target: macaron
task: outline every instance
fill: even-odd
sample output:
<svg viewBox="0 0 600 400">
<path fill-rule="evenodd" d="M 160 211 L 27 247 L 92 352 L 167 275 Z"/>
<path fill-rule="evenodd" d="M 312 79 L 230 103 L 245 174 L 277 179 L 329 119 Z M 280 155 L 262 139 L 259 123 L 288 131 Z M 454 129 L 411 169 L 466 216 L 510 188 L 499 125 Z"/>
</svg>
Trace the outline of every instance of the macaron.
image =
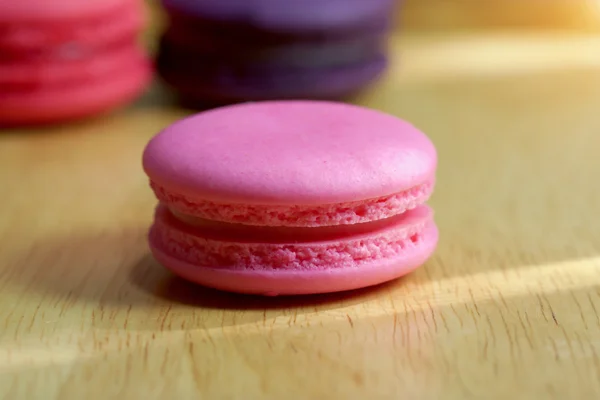
<svg viewBox="0 0 600 400">
<path fill-rule="evenodd" d="M 144 5 L 138 0 L 97 0 L 85 1 L 61 0 L 50 2 L 38 0 L 22 0 L 13 2 L 0 2 L 0 125 L 25 125 L 64 122 L 106 112 L 127 104 L 140 95 L 151 79 L 151 63 L 145 52 L 138 43 L 138 37 L 144 26 Z"/>
<path fill-rule="evenodd" d="M 235 102 L 286 99 L 342 99 L 359 92 L 380 78 L 387 68 L 387 39 L 391 25 L 391 18 L 394 2 L 389 0 L 351 1 L 330 0 L 302 2 L 282 2 L 269 0 L 214 2 L 209 1 L 161 0 L 169 19 L 162 36 L 157 57 L 157 71 L 162 80 L 176 92 L 188 99 L 210 102 Z"/>
<path fill-rule="evenodd" d="M 158 262 L 181 277 L 205 286 L 232 292 L 265 295 L 297 295 L 351 290 L 383 283 L 407 274 L 425 263 L 435 251 L 439 235 L 431 208 L 425 204 L 434 191 L 437 162 L 436 149 L 429 138 L 408 122 L 376 110 L 337 102 L 289 100 L 245 103 L 218 108 L 185 118 L 164 129 L 151 139 L 143 152 L 143 167 L 158 202 L 148 239 L 151 251 Z"/>
</svg>

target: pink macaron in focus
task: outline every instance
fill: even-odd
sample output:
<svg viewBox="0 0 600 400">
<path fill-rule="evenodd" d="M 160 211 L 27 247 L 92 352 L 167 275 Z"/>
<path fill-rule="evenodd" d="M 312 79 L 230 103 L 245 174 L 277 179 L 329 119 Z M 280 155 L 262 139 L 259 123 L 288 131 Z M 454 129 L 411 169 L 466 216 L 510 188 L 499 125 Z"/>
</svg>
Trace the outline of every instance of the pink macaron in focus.
<svg viewBox="0 0 600 400">
<path fill-rule="evenodd" d="M 433 219 L 433 212 L 425 203 L 434 190 L 437 154 L 434 146 L 427 136 L 405 121 L 378 111 L 347 104 L 322 101 L 266 101 L 222 107 L 188 117 L 166 128 L 150 141 L 143 154 L 143 166 L 159 203 L 149 235 L 150 248 L 155 258 L 166 267 L 185 279 L 216 289 L 242 293 L 269 295 L 311 294 L 349 290 L 375 285 L 403 276 L 426 262 L 435 250 L 439 233 Z"/>
</svg>

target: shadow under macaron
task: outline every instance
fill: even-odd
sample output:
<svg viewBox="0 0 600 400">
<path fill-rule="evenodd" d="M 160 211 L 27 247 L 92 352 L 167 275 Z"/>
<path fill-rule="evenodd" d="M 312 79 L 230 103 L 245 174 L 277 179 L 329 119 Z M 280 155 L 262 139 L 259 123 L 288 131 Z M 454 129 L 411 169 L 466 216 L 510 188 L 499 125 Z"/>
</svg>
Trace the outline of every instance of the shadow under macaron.
<svg viewBox="0 0 600 400">
<path fill-rule="evenodd" d="M 201 308 L 242 311 L 247 310 L 270 310 L 300 308 L 321 309 L 330 309 L 347 306 L 375 298 L 383 292 L 389 290 L 394 281 L 361 289 L 332 293 L 290 296 L 265 296 L 235 293 L 217 290 L 192 283 L 172 274 L 166 270 L 150 255 L 146 255 L 132 268 L 129 278 L 133 286 L 152 295 L 169 302 Z"/>
<path fill-rule="evenodd" d="M 60 331 L 75 328 L 126 331 L 179 331 L 251 324 L 264 319 L 265 315 L 294 316 L 344 308 L 375 299 L 390 290 L 392 283 L 359 290 L 319 295 L 265 297 L 222 292 L 188 282 L 174 275 L 158 263 L 149 253 L 146 241 L 146 228 L 139 227 L 106 232 L 82 233 L 55 238 L 41 238 L 31 243 L 28 248 L 15 249 L 6 253 L 6 264 L 0 270 L 6 277 L 2 301 L 11 306 L 6 310 L 17 318 L 37 320 L 36 311 L 41 303 L 56 304 L 56 307 L 46 307 L 42 320 L 52 324 L 55 334 L 61 335 Z"/>
</svg>

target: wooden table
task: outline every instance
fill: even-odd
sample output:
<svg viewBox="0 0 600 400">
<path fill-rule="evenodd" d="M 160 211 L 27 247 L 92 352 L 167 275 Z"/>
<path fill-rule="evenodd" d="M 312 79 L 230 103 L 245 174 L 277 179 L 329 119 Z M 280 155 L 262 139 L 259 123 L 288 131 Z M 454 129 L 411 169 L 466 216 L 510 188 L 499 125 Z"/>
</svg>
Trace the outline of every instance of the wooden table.
<svg viewBox="0 0 600 400">
<path fill-rule="evenodd" d="M 300 298 L 255 298 L 225 294 L 196 287 L 171 276 L 149 256 L 145 237 L 155 202 L 141 168 L 141 153 L 147 140 L 162 128 L 189 112 L 170 105 L 158 86 L 132 108 L 108 117 L 55 129 L 3 132 L 0 138 L 0 398 L 5 399 L 206 399 L 412 399 L 418 400 L 507 399 L 594 399 L 600 394 L 600 72 L 600 37 L 518 33 L 451 36 L 406 35 L 393 38 L 394 63 L 387 77 L 356 101 L 406 118 L 428 133 L 438 147 L 440 160 L 437 190 L 432 200 L 442 235 L 436 256 L 421 269 L 402 280 L 359 292 Z"/>
</svg>

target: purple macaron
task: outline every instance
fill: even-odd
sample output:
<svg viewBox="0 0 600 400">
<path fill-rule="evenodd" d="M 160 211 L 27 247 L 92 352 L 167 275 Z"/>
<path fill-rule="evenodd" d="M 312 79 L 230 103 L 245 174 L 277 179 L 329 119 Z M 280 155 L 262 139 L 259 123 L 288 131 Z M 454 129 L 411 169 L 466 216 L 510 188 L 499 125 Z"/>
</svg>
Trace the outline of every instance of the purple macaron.
<svg viewBox="0 0 600 400">
<path fill-rule="evenodd" d="M 170 21 L 162 36 L 157 57 L 157 69 L 164 82 L 184 98 L 200 103 L 223 103 L 278 99 L 321 99 L 338 100 L 359 92 L 381 77 L 387 69 L 387 38 L 390 30 L 392 10 L 395 4 L 394 0 L 314 0 L 282 2 L 271 0 L 236 0 L 216 2 L 207 0 L 162 0 Z"/>
</svg>

